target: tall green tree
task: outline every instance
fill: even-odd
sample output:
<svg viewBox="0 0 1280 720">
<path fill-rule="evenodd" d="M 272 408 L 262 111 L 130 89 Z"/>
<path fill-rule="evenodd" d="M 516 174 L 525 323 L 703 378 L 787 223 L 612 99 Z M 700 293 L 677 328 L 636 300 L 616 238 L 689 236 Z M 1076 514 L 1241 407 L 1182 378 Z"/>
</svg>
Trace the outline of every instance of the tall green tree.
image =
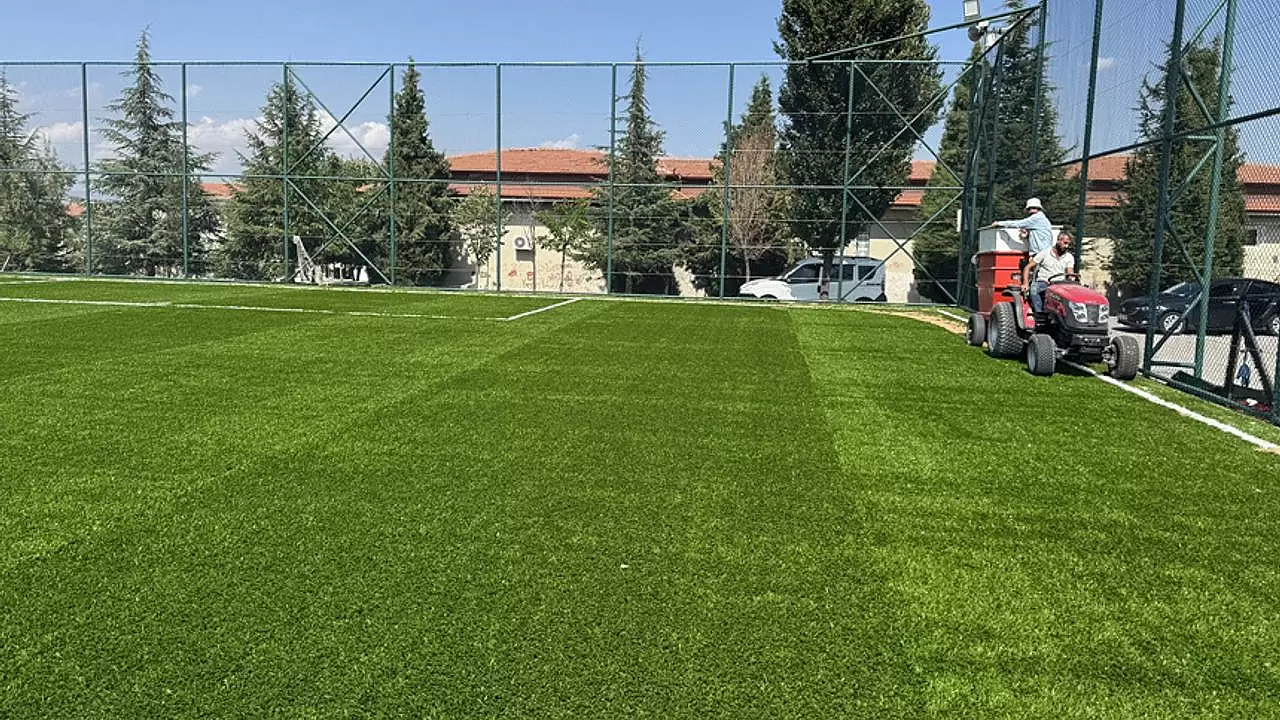
<svg viewBox="0 0 1280 720">
<path fill-rule="evenodd" d="M 767 76 L 762 76 L 753 88 L 747 108 L 739 123 L 726 126 L 725 137 L 712 168 L 712 188 L 699 198 L 695 215 L 702 220 L 696 224 L 695 241 L 686 249 L 684 262 L 695 274 L 695 285 L 714 294 L 719 293 L 721 260 L 724 256 L 725 294 L 736 295 L 742 283 L 760 275 L 771 275 L 781 270 L 791 254 L 787 216 L 788 193 L 781 187 L 777 164 L 778 135 L 771 87 Z M 727 214 L 725 207 L 726 193 L 729 200 Z"/>
<path fill-rule="evenodd" d="M 1004 32 L 1000 48 L 988 54 L 999 58 L 998 66 L 988 68 L 993 88 L 994 112 L 987 112 L 987 126 L 982 130 L 975 179 L 980 189 L 980 209 L 984 215 L 982 222 L 1026 217 L 1025 202 L 1032 195 L 1041 199 L 1046 214 L 1053 223 L 1072 229 L 1078 205 L 1078 181 L 1068 177 L 1066 166 L 1054 167 L 1066 161 L 1068 153 L 1058 133 L 1058 116 L 1047 66 L 1048 48 L 1043 54 L 1038 47 L 1038 26 L 1029 19 L 1012 25 Z M 993 141 L 995 145 L 994 173 L 988 173 L 991 154 L 988 149 Z M 1025 0 L 1009 0 L 1008 10 L 1023 9 Z M 987 181 L 994 176 L 994 185 Z"/>
<path fill-rule="evenodd" d="M 1068 155 L 1057 132 L 1057 112 L 1043 56 L 1035 45 L 1036 27 L 1030 19 L 1011 25 L 1002 35 L 1001 46 L 985 53 L 982 43 L 975 43 L 968 59 L 970 70 L 956 82 L 939 149 L 940 160 L 931 176 L 920 209 L 922 221 L 944 211 L 916 235 L 912 250 L 919 265 L 913 269 L 920 295 L 943 303 L 960 297 L 956 284 L 960 237 L 954 220 L 961 204 L 956 191 L 941 188 L 963 184 L 970 141 L 971 122 L 983 121 L 975 134 L 973 181 L 977 199 L 978 223 L 1025 217 L 1025 200 L 1039 196 L 1051 221 L 1071 229 L 1078 203 L 1078 181 L 1067 176 L 1066 167 L 1054 167 L 1064 161 Z M 992 91 L 980 98 L 981 105 L 971 108 L 975 82 L 979 76 Z M 1006 6 L 1011 10 L 1022 9 L 1024 2 L 1013 0 Z"/>
<path fill-rule="evenodd" d="M 419 73 L 411 61 L 402 78 L 402 87 L 395 99 L 394 113 L 390 119 L 392 143 L 386 154 L 386 165 L 393 168 L 397 183 L 395 189 L 395 223 L 397 282 L 415 285 L 426 285 L 437 281 L 448 269 L 456 234 L 451 215 L 455 203 L 448 185 L 451 172 L 449 159 L 432 144 Z M 389 225 L 384 211 L 381 226 L 384 236 Z"/>
<path fill-rule="evenodd" d="M 144 31 L 139 38 L 134 64 L 121 75 L 131 81 L 118 99 L 106 108 L 117 116 L 106 120 L 102 135 L 114 148 L 114 157 L 102 161 L 98 167 L 104 174 L 96 185 L 111 202 L 102 203 L 101 240 L 95 236 L 95 256 L 100 258 L 100 270 L 147 275 L 181 275 L 186 267 L 195 275 L 203 272 L 208 238 L 218 230 L 218 216 L 209 197 L 203 192 L 198 175 L 209 170 L 215 160 L 213 154 L 201 153 L 184 144 L 182 122 L 174 119 L 173 97 L 164 91 L 162 79 L 151 64 L 148 33 Z"/>
<path fill-rule="evenodd" d="M 905 126 L 922 136 L 939 115 L 932 98 L 941 89 L 935 49 L 921 35 L 840 56 L 852 60 L 912 60 L 904 64 L 863 63 L 854 68 L 847 63 L 812 62 L 788 65 L 778 101 L 785 120 L 781 138 L 781 168 L 792 190 L 791 223 L 794 234 L 824 257 L 827 270 L 842 239 L 847 243 L 888 209 L 909 177 L 911 156 L 918 140 Z M 925 30 L 930 15 L 926 0 L 783 0 L 775 49 L 785 61 L 802 61 L 821 54 Z M 842 225 L 843 189 L 845 182 L 846 156 L 850 163 L 850 201 Z M 895 109 L 907 120 L 898 119 Z"/>
<path fill-rule="evenodd" d="M 612 274 L 606 281 L 611 292 L 673 294 L 677 291 L 673 268 L 679 257 L 679 246 L 689 239 L 689 205 L 674 199 L 670 188 L 662 186 L 657 164 L 661 156 L 664 134 L 650 116 L 645 91 L 647 74 L 638 45 L 631 74 L 626 125 L 609 160 L 614 166 L 614 184 L 596 189 L 592 218 L 597 231 L 581 256 L 586 263 L 603 271 L 609 267 L 609 217 L 612 212 Z"/>
<path fill-rule="evenodd" d="M 1161 143 L 1157 142 L 1141 147 L 1127 160 L 1125 178 L 1120 187 L 1120 203 L 1110 217 L 1110 232 L 1115 250 L 1109 264 L 1112 284 L 1125 295 L 1146 294 L 1153 266 Z M 1206 257 L 1204 241 L 1209 227 L 1212 175 L 1208 163 L 1192 177 L 1192 171 L 1213 147 L 1211 142 L 1183 136 L 1173 138 L 1170 160 L 1170 193 L 1187 178 L 1192 178 L 1170 209 L 1168 232 L 1164 243 L 1159 280 L 1161 289 L 1178 282 L 1194 280 Z M 1246 220 L 1244 192 L 1238 174 L 1244 160 L 1236 128 L 1228 127 L 1224 133 L 1222 170 L 1213 259 L 1215 277 L 1241 274 Z M 1216 40 L 1191 46 L 1183 59 L 1190 81 L 1210 112 L 1216 112 L 1221 64 L 1220 41 Z M 1163 121 L 1168 103 L 1164 81 L 1169 56 L 1153 81 L 1145 79 L 1139 99 L 1141 138 L 1155 141 L 1163 136 Z M 1175 135 L 1211 124 L 1184 82 L 1179 84 L 1174 129 Z"/>
<path fill-rule="evenodd" d="M 12 270 L 51 272 L 68 270 L 72 237 L 76 224 L 66 208 L 67 194 L 73 182 L 70 174 L 64 174 L 51 147 L 27 127 L 31 114 L 19 113 L 17 91 L 0 71 L 0 266 Z"/>
<path fill-rule="evenodd" d="M 334 226 L 342 227 L 341 208 L 349 206 L 350 183 L 340 182 L 344 174 L 343 163 L 324 142 L 325 135 L 318 109 L 310 95 L 299 90 L 291 75 L 272 87 L 253 131 L 246 132 L 249 154 L 240 154 L 246 176 L 228 201 L 226 238 L 217 258 L 220 274 L 249 279 L 283 279 L 286 242 L 292 268 L 296 267 L 296 251 L 290 239 L 296 235 L 311 252 L 335 237 Z"/>
</svg>

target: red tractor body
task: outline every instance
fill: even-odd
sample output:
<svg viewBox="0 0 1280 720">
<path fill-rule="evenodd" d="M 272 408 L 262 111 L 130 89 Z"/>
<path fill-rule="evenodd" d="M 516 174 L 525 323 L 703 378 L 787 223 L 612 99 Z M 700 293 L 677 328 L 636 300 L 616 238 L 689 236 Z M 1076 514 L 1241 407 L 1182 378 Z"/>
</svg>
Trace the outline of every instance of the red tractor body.
<svg viewBox="0 0 1280 720">
<path fill-rule="evenodd" d="M 976 254 L 978 308 L 970 317 L 967 339 L 971 345 L 981 346 L 985 341 L 993 357 L 1014 357 L 1025 353 L 1028 367 L 1034 375 L 1052 375 L 1058 358 L 1082 362 L 1106 362 L 1111 375 L 1123 379 L 1131 379 L 1136 375 L 1139 358 L 1138 345 L 1131 336 L 1111 336 L 1109 302 L 1104 295 L 1067 278 L 1053 278 L 1044 293 L 1043 313 L 1033 313 L 1030 296 L 1021 289 L 1023 268 L 1029 255 L 1023 251 L 990 250 Z"/>
</svg>

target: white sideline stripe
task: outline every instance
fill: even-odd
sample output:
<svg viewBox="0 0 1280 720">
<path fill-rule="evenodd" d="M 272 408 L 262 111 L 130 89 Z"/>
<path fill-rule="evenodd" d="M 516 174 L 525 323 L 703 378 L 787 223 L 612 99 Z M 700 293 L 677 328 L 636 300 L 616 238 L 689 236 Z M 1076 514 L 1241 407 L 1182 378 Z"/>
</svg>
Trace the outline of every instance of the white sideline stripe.
<svg viewBox="0 0 1280 720">
<path fill-rule="evenodd" d="M 1180 405 L 1163 399 L 1151 393 L 1131 386 L 1113 378 L 1099 373 L 1090 368 L 1071 361 L 1061 360 L 1064 364 L 1089 374 L 1107 383 L 1162 407 L 1168 408 L 1183 416 L 1202 423 L 1250 443 L 1262 450 L 1273 451 L 1280 447 L 1269 441 L 1256 437 L 1230 425 L 1202 415 Z M 960 321 L 967 323 L 967 319 L 955 315 L 944 310 L 938 310 L 939 313 Z"/>
<path fill-rule="evenodd" d="M 1099 373 L 1088 367 L 1066 360 L 1061 360 L 1064 364 L 1092 375 L 1100 380 L 1155 404 L 1173 410 L 1183 416 L 1197 421 L 1246 441 L 1263 450 L 1273 451 L 1280 447 L 1269 441 L 1261 439 L 1220 421 L 1204 416 L 1185 407 L 1158 397 L 1148 392 L 1128 385 L 1116 379 Z"/>
<path fill-rule="evenodd" d="M 506 321 L 513 321 L 539 313 L 570 304 L 582 299 L 576 297 L 564 301 L 530 311 L 511 316 L 502 319 Z"/>
<path fill-rule="evenodd" d="M 82 305 L 136 307 L 165 307 L 170 303 L 160 302 L 138 302 L 94 300 L 54 299 L 10 297 L 0 297 L 0 301 L 9 302 L 44 304 L 57 304 Z"/>
<path fill-rule="evenodd" d="M 0 302 L 6 302 L 103 306 L 113 306 L 143 308 L 203 309 L 212 310 L 267 312 L 307 314 L 319 314 L 335 316 L 352 316 L 417 319 L 456 320 L 470 319 L 488 321 L 504 321 L 511 318 L 487 317 L 478 317 L 472 318 L 455 316 L 401 313 L 388 313 L 372 311 L 342 311 L 322 309 L 269 307 L 255 306 L 194 304 L 188 303 L 112 301 L 104 300 L 49 299 L 39 298 L 0 297 Z"/>
</svg>

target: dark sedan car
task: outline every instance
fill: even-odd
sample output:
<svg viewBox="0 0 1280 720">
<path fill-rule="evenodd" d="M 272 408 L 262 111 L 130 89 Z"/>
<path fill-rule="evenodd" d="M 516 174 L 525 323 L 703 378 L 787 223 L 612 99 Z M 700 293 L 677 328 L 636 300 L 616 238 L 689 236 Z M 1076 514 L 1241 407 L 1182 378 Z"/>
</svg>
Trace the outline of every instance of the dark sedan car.
<svg viewBox="0 0 1280 720">
<path fill-rule="evenodd" d="M 1280 334 L 1280 284 L 1263 280 L 1244 278 L 1220 278 L 1211 283 L 1208 295 L 1208 332 L 1231 332 L 1242 301 L 1247 300 L 1255 331 L 1275 335 Z M 1200 287 L 1198 283 L 1181 283 L 1161 292 L 1153 310 L 1148 297 L 1138 297 L 1122 302 L 1117 318 L 1122 325 L 1135 328 L 1144 328 L 1154 317 L 1158 328 L 1166 332 L 1173 332 L 1182 329 L 1193 329 L 1198 321 L 1198 308 L 1180 323 L 1179 318 L 1197 294 Z"/>
</svg>

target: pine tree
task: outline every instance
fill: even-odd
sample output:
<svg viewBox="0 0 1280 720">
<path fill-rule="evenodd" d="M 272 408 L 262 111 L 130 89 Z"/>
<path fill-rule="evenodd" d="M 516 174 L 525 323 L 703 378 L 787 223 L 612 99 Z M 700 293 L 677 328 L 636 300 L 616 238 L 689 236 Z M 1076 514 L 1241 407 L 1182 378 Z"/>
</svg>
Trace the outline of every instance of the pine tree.
<svg viewBox="0 0 1280 720">
<path fill-rule="evenodd" d="M 1149 290 L 1159 193 L 1158 178 L 1161 143 L 1154 142 L 1137 150 L 1126 162 L 1126 176 L 1120 187 L 1120 203 L 1110 218 L 1110 233 L 1114 243 L 1114 253 L 1109 263 L 1112 283 L 1125 295 L 1144 294 Z M 1204 263 L 1212 183 L 1210 168 L 1206 165 L 1194 176 L 1170 211 L 1158 285 L 1163 288 L 1179 282 L 1196 280 L 1198 269 Z M 1242 270 L 1246 215 L 1243 189 L 1238 175 L 1243 159 L 1236 127 L 1228 127 L 1223 134 L 1223 160 L 1213 262 L 1214 276 L 1239 275 Z M 1214 112 L 1218 104 L 1218 80 L 1221 63 L 1220 40 L 1191 46 L 1183 57 L 1191 81 L 1207 108 Z M 1139 100 L 1141 139 L 1154 141 L 1162 136 L 1167 97 L 1164 81 L 1167 59 L 1154 82 L 1144 81 Z M 1171 193 L 1188 176 L 1213 145 L 1184 135 L 1173 139 L 1170 160 Z M 1174 134 L 1210 125 L 1185 83 L 1179 85 Z M 1183 246 L 1195 264 L 1189 263 L 1181 250 Z"/>
<path fill-rule="evenodd" d="M 396 281 L 414 285 L 426 285 L 438 280 L 448 268 L 457 231 L 450 216 L 455 203 L 448 185 L 452 170 L 446 156 L 435 148 L 429 134 L 429 123 L 425 113 L 425 98 L 420 86 L 420 75 L 411 61 L 402 79 L 402 87 L 396 97 L 394 115 L 390 118 L 392 143 L 386 154 L 388 166 L 393 167 L 397 182 L 395 190 Z M 388 227 L 384 211 L 382 227 Z"/>
<path fill-rule="evenodd" d="M 228 230 L 217 260 L 221 274 L 248 279 L 283 279 L 286 241 L 292 270 L 298 260 L 290 237 L 298 236 L 311 252 L 335 236 L 331 223 L 342 226 L 334 217 L 342 212 L 340 198 L 350 194 L 342 182 L 343 162 L 323 143 L 324 133 L 316 105 L 310 95 L 299 92 L 291 75 L 271 88 L 254 131 L 247 133 L 249 155 L 240 154 L 246 176 L 227 204 Z"/>
<path fill-rule="evenodd" d="M 685 252 L 685 265 L 695 273 L 695 286 L 719 294 L 721 256 L 725 261 L 725 294 L 735 296 L 742 283 L 758 275 L 769 275 L 781 270 L 788 257 L 786 210 L 787 192 L 774 186 L 780 184 L 777 169 L 777 132 L 772 91 L 767 76 L 762 76 L 753 88 L 747 108 L 739 123 L 726 127 L 726 136 L 715 159 L 712 187 L 698 199 L 696 215 L 706 220 L 697 224 L 695 240 Z M 724 203 L 727 160 L 730 184 L 728 213 L 726 217 Z M 726 224 L 728 246 L 721 252 L 726 236 Z"/>
<path fill-rule="evenodd" d="M 194 274 L 203 269 L 206 247 L 205 238 L 217 231 L 218 217 L 196 174 L 210 170 L 214 155 L 198 153 L 183 144 L 181 121 L 175 121 L 171 106 L 175 99 L 164 91 L 162 80 L 151 64 L 148 34 L 144 31 L 140 36 L 134 65 L 121 74 L 132 81 L 117 100 L 106 108 L 119 116 L 105 121 L 103 136 L 114 146 L 115 156 L 99 164 L 104 175 L 97 185 L 111 201 L 103 204 L 102 240 L 95 239 L 102 270 L 109 272 L 179 275 L 187 264 Z M 185 182 L 187 225 L 183 235 L 183 186 Z"/>
<path fill-rule="evenodd" d="M 1031 40 L 1034 27 L 1025 21 L 1005 31 L 999 52 L 992 50 L 986 56 L 992 60 L 999 56 L 999 65 L 983 59 L 983 45 L 975 44 L 968 59 L 973 68 L 956 84 L 939 151 L 942 162 L 936 165 L 928 183 L 930 187 L 963 185 L 970 127 L 970 108 L 974 83 L 981 72 L 995 90 L 986 98 L 986 122 L 978 135 L 973 180 L 978 199 L 979 223 L 1024 217 L 1026 199 L 1039 196 L 1051 220 L 1070 229 L 1078 207 L 1078 181 L 1067 177 L 1065 166 L 1042 170 L 1037 169 L 1062 163 L 1068 154 L 1057 134 L 1057 113 L 1045 67 L 1041 66 L 1039 53 Z M 955 225 L 956 211 L 962 206 L 955 190 L 926 190 L 919 212 L 923 221 L 944 210 L 932 223 L 922 229 L 913 240 L 913 255 L 922 267 L 914 267 L 918 293 L 938 302 L 953 302 L 958 296 L 956 284 L 960 237 Z M 1008 2 L 1009 10 L 1021 9 L 1021 0 Z M 1037 88 L 1039 93 L 1039 123 L 1035 122 Z M 1034 130 L 1038 137 L 1033 158 L 1031 138 Z M 995 159 L 994 166 L 990 163 L 993 140 Z M 988 181 L 994 168 L 994 186 Z"/>
<path fill-rule="evenodd" d="M 1049 81 L 1047 63 L 1042 62 L 1038 48 L 1033 43 L 1032 30 L 1037 27 L 1027 20 L 1012 26 L 1004 33 L 993 85 L 995 111 L 988 114 L 989 124 L 982 134 L 982 146 L 977 154 L 978 163 L 975 181 L 980 187 L 980 212 L 991 207 L 992 217 L 983 217 L 982 222 L 1026 217 L 1025 202 L 1032 195 L 1041 199 L 1046 214 L 1054 223 L 1072 229 L 1078 205 L 1078 181 L 1067 177 L 1067 168 L 1039 169 L 1062 163 L 1068 155 L 1057 132 L 1058 114 L 1052 98 L 1053 88 Z M 995 137 L 995 186 L 988 186 L 988 146 Z M 1023 0 L 1009 0 L 1008 10 L 1017 10 L 1025 6 Z M 1039 121 L 1035 117 L 1037 87 L 1039 91 Z M 1033 159 L 1033 134 L 1038 136 Z"/>
<path fill-rule="evenodd" d="M 921 135 L 936 121 L 937 109 L 927 105 L 940 88 L 936 51 L 922 36 L 879 45 L 845 57 L 862 60 L 913 60 L 912 64 L 860 64 L 857 71 L 845 63 L 797 63 L 788 65 L 778 101 L 786 121 L 782 129 L 781 164 L 788 184 L 799 187 L 791 192 L 791 225 L 794 233 L 811 248 L 822 253 L 828 271 L 842 236 L 847 243 L 888 209 L 908 179 L 916 138 L 887 106 L 891 104 L 911 121 L 911 128 Z M 799 61 L 821 54 L 926 29 L 930 8 L 924 0 L 783 0 L 776 51 L 784 60 Z M 843 189 L 845 182 L 846 147 L 851 164 L 852 185 L 862 189 L 851 189 L 846 223 L 842 227 Z M 852 74 L 852 128 L 847 127 Z"/>
<path fill-rule="evenodd" d="M 66 198 L 73 181 L 70 175 L 64 174 L 50 145 L 26 128 L 31 115 L 17 112 L 17 91 L 0 71 L 0 265 L 11 270 L 53 272 L 70 270 L 68 256 L 76 221 L 67 213 Z"/>
<path fill-rule="evenodd" d="M 689 239 L 689 204 L 673 200 L 670 188 L 661 186 L 657 163 L 662 154 L 663 133 L 650 117 L 645 93 L 646 71 L 638 46 L 631 75 L 626 126 L 610 159 L 614 167 L 614 184 L 596 190 L 593 217 L 597 232 L 581 256 L 587 264 L 606 271 L 609 261 L 609 216 L 611 205 L 613 218 L 612 249 L 612 276 L 606 280 L 611 292 L 673 294 L 677 291 L 673 270 L 681 244 Z"/>
</svg>

